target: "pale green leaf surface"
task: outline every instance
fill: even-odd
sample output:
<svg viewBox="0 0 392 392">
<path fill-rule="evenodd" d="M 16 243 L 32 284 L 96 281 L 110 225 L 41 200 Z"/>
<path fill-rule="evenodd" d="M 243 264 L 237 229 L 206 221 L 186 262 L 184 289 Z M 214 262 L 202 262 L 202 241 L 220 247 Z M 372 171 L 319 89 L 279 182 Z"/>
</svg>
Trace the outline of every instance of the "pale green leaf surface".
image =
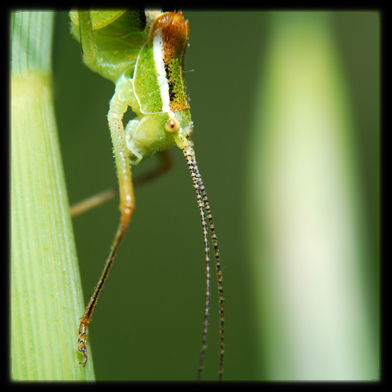
<svg viewBox="0 0 392 392">
<path fill-rule="evenodd" d="M 12 13 L 11 51 L 11 247 L 11 379 L 16 380 L 94 380 L 92 356 L 86 368 L 79 365 L 80 357 L 76 350 L 79 318 L 83 312 L 83 300 L 78 266 L 56 127 L 51 87 L 51 53 L 53 18 L 53 12 L 32 12 L 25 11 Z"/>
</svg>

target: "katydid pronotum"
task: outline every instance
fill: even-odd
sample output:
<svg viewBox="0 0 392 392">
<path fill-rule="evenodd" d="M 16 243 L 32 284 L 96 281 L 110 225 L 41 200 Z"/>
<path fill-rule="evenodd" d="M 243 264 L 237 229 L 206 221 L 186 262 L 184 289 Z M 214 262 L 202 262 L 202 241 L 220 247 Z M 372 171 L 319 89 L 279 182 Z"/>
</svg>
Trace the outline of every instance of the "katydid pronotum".
<svg viewBox="0 0 392 392">
<path fill-rule="evenodd" d="M 164 151 L 176 144 L 181 149 L 186 160 L 192 179 L 202 223 L 205 251 L 206 275 L 206 287 L 204 321 L 202 343 L 197 379 L 201 380 L 207 339 L 210 302 L 210 250 L 208 236 L 207 221 L 210 228 L 216 263 L 219 296 L 220 328 L 220 346 L 219 379 L 222 380 L 224 345 L 224 320 L 222 276 L 217 239 L 207 196 L 196 161 L 193 143 L 190 138 L 193 129 L 183 73 L 184 58 L 189 36 L 189 22 L 185 21 L 181 12 L 163 12 L 159 10 L 110 10 L 105 11 L 74 11 L 70 13 L 72 34 L 80 42 L 84 62 L 91 70 L 112 81 L 115 85 L 115 92 L 111 100 L 107 117 L 111 134 L 119 184 L 120 209 L 121 215 L 117 230 L 104 269 L 93 294 L 80 321 L 79 329 L 78 350 L 83 356 L 81 364 L 85 365 L 88 359 L 87 344 L 87 329 L 97 302 L 114 260 L 118 248 L 128 226 L 134 209 L 134 184 L 131 173 L 131 166 L 140 163 L 155 152 L 161 152 L 163 165 L 145 178 L 153 177 L 166 170 L 170 165 Z M 114 195 L 116 191 L 109 191 L 74 208 L 74 214 L 106 200 Z M 125 128 L 122 119 L 129 106 L 137 116 L 129 121 Z"/>
</svg>

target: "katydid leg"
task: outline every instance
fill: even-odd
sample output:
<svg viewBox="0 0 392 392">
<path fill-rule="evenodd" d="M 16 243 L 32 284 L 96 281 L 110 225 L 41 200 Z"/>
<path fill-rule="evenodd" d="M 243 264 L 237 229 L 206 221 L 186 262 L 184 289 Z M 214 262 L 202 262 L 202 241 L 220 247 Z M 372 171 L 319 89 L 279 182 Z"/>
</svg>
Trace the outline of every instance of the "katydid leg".
<svg viewBox="0 0 392 392">
<path fill-rule="evenodd" d="M 106 202 L 111 200 L 117 196 L 119 192 L 117 187 L 113 187 L 80 201 L 70 206 L 70 211 L 71 217 L 75 217 L 103 204 Z M 168 171 L 173 167 L 173 159 L 170 150 L 164 150 L 157 153 L 159 160 L 158 166 L 136 177 L 132 184 L 136 187 L 150 181 L 162 175 Z"/>
<path fill-rule="evenodd" d="M 92 317 L 97 301 L 102 290 L 114 261 L 119 246 L 129 224 L 130 219 L 134 209 L 134 190 L 132 181 L 129 157 L 126 144 L 122 120 L 123 116 L 127 109 L 128 105 L 120 99 L 116 92 L 110 103 L 110 109 L 108 115 L 108 120 L 111 133 L 119 183 L 120 203 L 119 207 L 121 214 L 119 223 L 104 269 L 92 296 L 80 321 L 79 329 L 78 350 L 84 356 L 81 364 L 85 365 L 88 359 L 88 354 L 86 345 L 87 337 L 87 329 Z"/>
<path fill-rule="evenodd" d="M 70 211 L 71 217 L 75 217 L 89 210 L 99 206 L 112 199 L 118 195 L 118 189 L 113 187 L 83 200 L 70 206 Z"/>
</svg>

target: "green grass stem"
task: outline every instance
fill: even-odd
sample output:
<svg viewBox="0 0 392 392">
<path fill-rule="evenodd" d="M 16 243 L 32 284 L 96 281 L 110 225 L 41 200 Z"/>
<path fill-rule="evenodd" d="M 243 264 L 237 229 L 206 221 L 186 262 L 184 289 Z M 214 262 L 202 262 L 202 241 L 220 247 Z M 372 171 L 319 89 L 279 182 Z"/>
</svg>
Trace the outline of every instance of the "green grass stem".
<svg viewBox="0 0 392 392">
<path fill-rule="evenodd" d="M 85 369 L 79 365 L 80 356 L 76 351 L 79 318 L 83 312 L 83 298 L 70 215 L 55 118 L 51 85 L 51 61 L 53 12 L 24 12 L 12 12 L 11 38 L 11 225 L 11 379 L 16 380 L 94 380 L 92 357 Z"/>
</svg>

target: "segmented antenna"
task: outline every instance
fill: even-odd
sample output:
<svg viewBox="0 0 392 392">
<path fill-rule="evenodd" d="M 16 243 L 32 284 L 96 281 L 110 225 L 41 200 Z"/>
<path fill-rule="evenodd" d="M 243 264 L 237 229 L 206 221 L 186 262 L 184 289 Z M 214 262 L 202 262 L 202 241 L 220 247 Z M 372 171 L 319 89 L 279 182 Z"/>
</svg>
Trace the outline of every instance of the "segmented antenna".
<svg viewBox="0 0 392 392">
<path fill-rule="evenodd" d="M 220 324 L 220 354 L 219 377 L 219 381 L 222 381 L 223 369 L 224 343 L 224 305 L 222 274 L 220 260 L 218 244 L 214 224 L 208 199 L 202 179 L 195 160 L 195 168 L 199 181 L 201 192 L 205 206 L 205 208 L 209 222 L 209 224 L 214 250 L 218 284 L 219 300 Z"/>
<path fill-rule="evenodd" d="M 216 265 L 218 284 L 220 312 L 220 348 L 219 381 L 222 381 L 223 369 L 224 341 L 224 315 L 222 274 L 220 262 L 218 243 L 210 207 L 207 196 L 197 164 L 194 149 L 191 147 L 186 147 L 183 152 L 188 164 L 196 194 L 199 210 L 202 222 L 205 249 L 206 271 L 206 292 L 205 311 L 203 335 L 198 374 L 197 380 L 200 382 L 204 365 L 204 361 L 208 331 L 210 298 L 210 266 L 209 245 L 205 215 L 207 215 L 215 254 Z"/>
</svg>

